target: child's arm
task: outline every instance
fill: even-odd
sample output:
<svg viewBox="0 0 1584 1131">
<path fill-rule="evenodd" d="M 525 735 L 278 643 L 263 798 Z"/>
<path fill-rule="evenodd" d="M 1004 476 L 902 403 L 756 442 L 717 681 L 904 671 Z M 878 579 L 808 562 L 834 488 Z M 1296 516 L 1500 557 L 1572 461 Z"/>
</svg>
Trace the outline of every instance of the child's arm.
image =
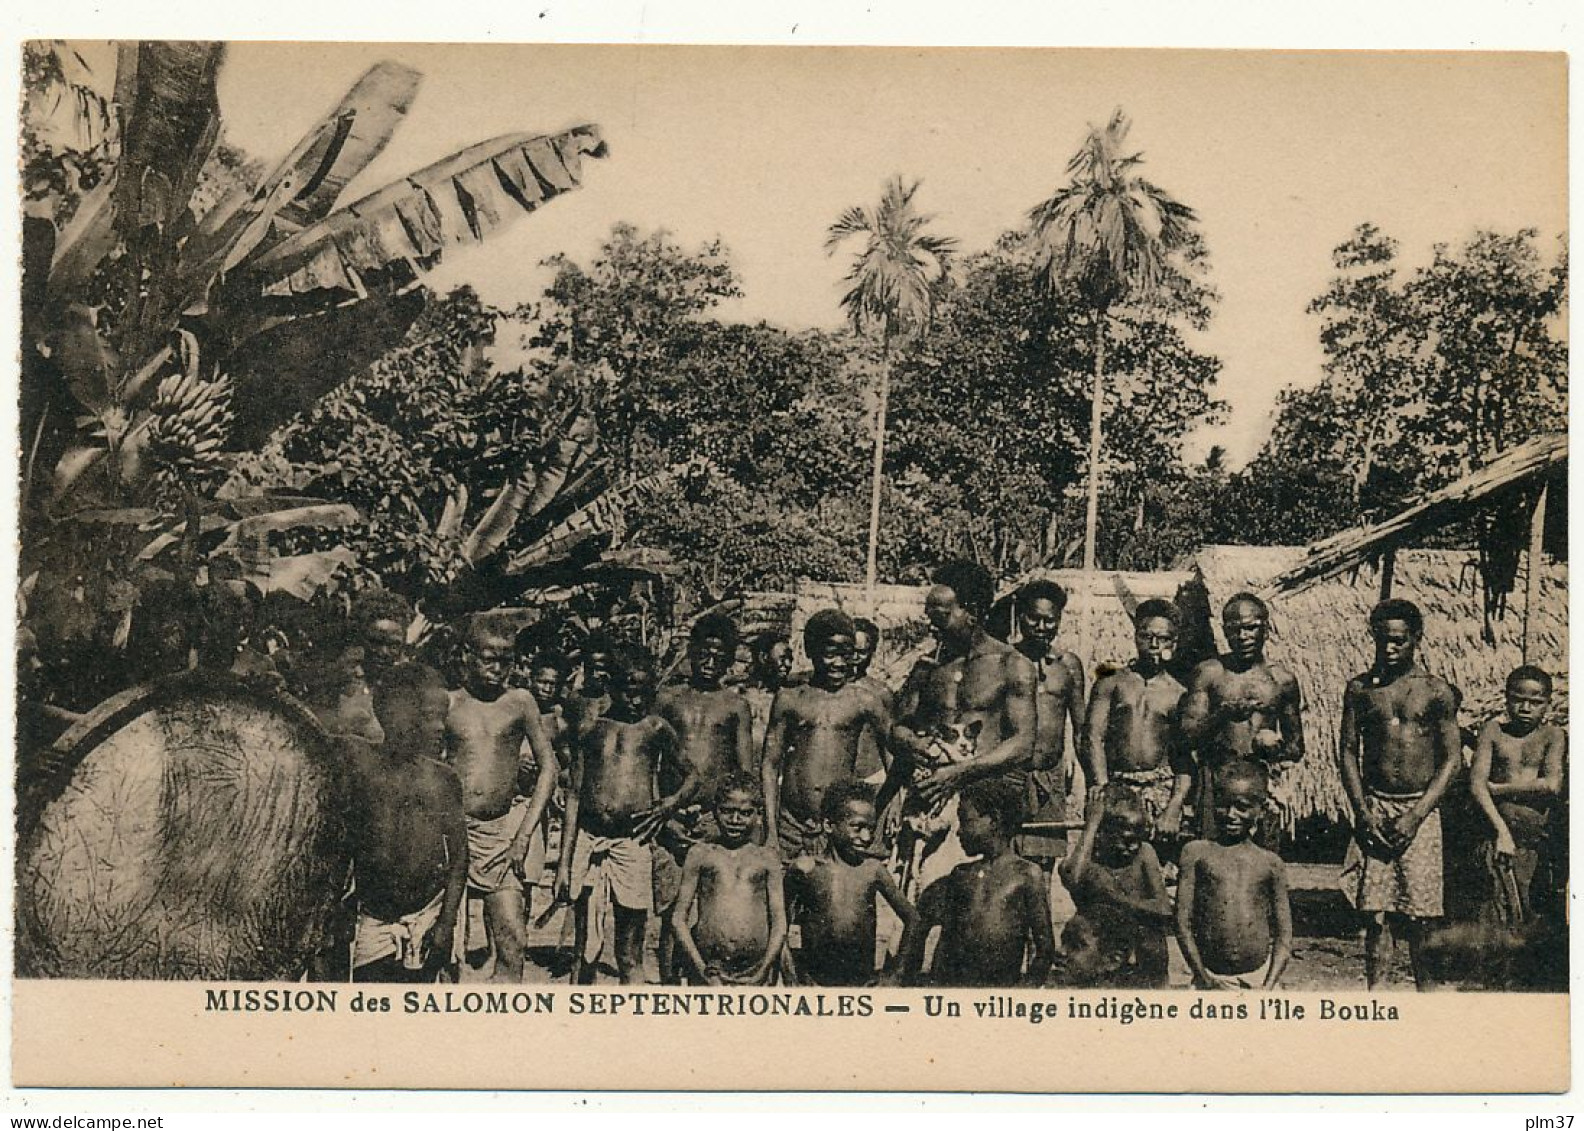
<svg viewBox="0 0 1584 1131">
<path fill-rule="evenodd" d="M 1545 744 L 1541 775 L 1533 780 L 1504 783 L 1488 783 L 1489 792 L 1495 797 L 1510 798 L 1524 804 L 1546 803 L 1560 796 L 1565 768 L 1565 736 L 1560 728 L 1546 724 L 1538 733 Z"/>
<path fill-rule="evenodd" d="M 690 849 L 685 859 L 676 900 L 671 918 L 672 928 L 676 941 L 691 965 L 696 977 L 700 977 L 705 985 L 719 986 L 724 984 L 720 977 L 707 971 L 705 962 L 697 947 L 690 923 L 691 914 L 697 891 L 700 862 L 706 846 L 697 845 Z"/>
<path fill-rule="evenodd" d="M 876 891 L 897 916 L 902 924 L 902 937 L 904 945 L 910 934 L 915 931 L 919 916 L 918 910 L 906 899 L 891 872 L 880 861 L 875 861 L 873 865 L 877 876 Z"/>
<path fill-rule="evenodd" d="M 1088 871 L 1099 826 L 1103 818 L 1104 806 L 1101 795 L 1092 791 L 1086 810 L 1085 824 L 1073 853 L 1059 865 L 1059 874 L 1065 886 L 1070 890 L 1076 889 L 1083 881 Z"/>
<path fill-rule="evenodd" d="M 773 699 L 761 762 L 761 783 L 763 798 L 765 846 L 779 849 L 778 827 L 781 768 L 785 750 L 785 741 L 788 724 L 787 700 L 783 692 L 778 691 Z"/>
<path fill-rule="evenodd" d="M 1088 793 L 1094 798 L 1109 780 L 1106 762 L 1105 735 L 1108 728 L 1112 694 L 1117 677 L 1113 675 L 1097 680 L 1089 701 L 1081 745 L 1090 785 Z"/>
<path fill-rule="evenodd" d="M 1028 864 L 1031 874 L 1024 886 L 1026 923 L 1032 949 L 1024 983 L 1032 987 L 1042 987 L 1048 975 L 1056 954 L 1056 948 L 1044 874 L 1036 864 Z"/>
<path fill-rule="evenodd" d="M 553 792 L 560 767 L 554 746 L 545 730 L 542 717 L 531 694 L 523 691 L 523 720 L 529 748 L 538 764 L 537 773 L 525 816 L 508 851 L 508 859 L 520 878 L 524 878 L 523 870 L 533 835 L 542 823 Z"/>
<path fill-rule="evenodd" d="M 765 849 L 768 862 L 766 884 L 769 918 L 769 935 L 764 956 L 743 980 L 750 984 L 763 985 L 769 983 L 773 978 L 785 946 L 787 934 L 787 919 L 782 869 L 778 851 Z"/>
<path fill-rule="evenodd" d="M 1152 925 L 1169 928 L 1172 922 L 1173 910 L 1157 855 L 1151 845 L 1145 843 L 1139 848 L 1140 872 L 1143 889 L 1138 900 L 1134 901 L 1134 909 Z"/>
<path fill-rule="evenodd" d="M 1280 859 L 1272 855 L 1270 862 L 1269 887 L 1271 902 L 1273 943 L 1272 958 L 1269 971 L 1262 988 L 1267 989 L 1276 988 L 1291 956 L 1292 924 L 1290 900 L 1284 865 Z"/>
<path fill-rule="evenodd" d="M 586 769 L 585 761 L 586 757 L 582 740 L 573 744 L 571 774 L 563 817 L 559 860 L 556 879 L 555 898 L 558 902 L 571 903 L 570 879 L 575 846 L 578 835 L 581 800 Z"/>
<path fill-rule="evenodd" d="M 1516 846 L 1511 833 L 1494 802 L 1489 776 L 1495 739 L 1499 729 L 1499 722 L 1492 718 L 1481 728 L 1471 766 L 1469 787 L 1471 795 L 1491 826 L 1494 833 L 1496 853 L 1508 856 L 1516 855 Z"/>
<path fill-rule="evenodd" d="M 921 983 L 926 945 L 930 932 L 943 922 L 947 895 L 946 888 L 952 878 L 948 876 L 934 882 L 922 893 L 913 921 L 904 932 L 900 945 L 900 980 L 903 986 L 915 986 Z"/>
</svg>

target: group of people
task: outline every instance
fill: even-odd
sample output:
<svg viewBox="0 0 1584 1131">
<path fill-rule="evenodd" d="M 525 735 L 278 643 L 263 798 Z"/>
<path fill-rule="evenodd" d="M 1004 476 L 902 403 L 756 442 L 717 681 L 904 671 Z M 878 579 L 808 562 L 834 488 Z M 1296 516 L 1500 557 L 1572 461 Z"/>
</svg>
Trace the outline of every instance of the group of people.
<svg viewBox="0 0 1584 1131">
<path fill-rule="evenodd" d="M 650 916 L 659 919 L 658 975 L 663 983 L 861 985 L 892 978 L 905 984 L 1166 987 L 1172 935 L 1199 988 L 1275 987 L 1291 955 L 1292 921 L 1284 863 L 1273 850 L 1272 790 L 1304 752 L 1302 696 L 1292 672 L 1264 658 L 1269 613 L 1259 597 L 1240 593 L 1222 611 L 1227 651 L 1183 671 L 1176 659 L 1183 619 L 1171 601 L 1146 600 L 1135 610 L 1136 659 L 1087 687 L 1083 664 L 1056 642 L 1067 595 L 1053 582 L 1035 581 L 1014 594 L 1009 632 L 991 633 L 994 582 L 977 564 L 956 561 L 937 571 L 925 607 L 938 646 L 895 693 L 869 674 L 879 630 L 831 608 L 810 616 L 802 635 L 810 671 L 793 676 L 786 638 L 757 638 L 753 688 L 730 686 L 740 635 L 730 616 L 710 612 L 691 624 L 684 671 L 671 678 L 645 649 L 596 636 L 583 641 L 577 666 L 553 648 L 526 649 L 508 617 L 484 612 L 468 618 L 452 679 L 403 652 L 404 610 L 387 593 L 362 611 L 364 695 L 342 693 L 319 704 L 320 721 L 352 751 L 352 978 L 381 981 L 446 977 L 465 948 L 464 895 L 481 898 L 495 980 L 521 980 L 528 929 L 567 907 L 574 921 L 572 980 L 591 982 L 603 957 L 623 981 L 642 981 Z M 1368 618 L 1376 660 L 1348 685 L 1342 706 L 1342 778 L 1357 819 L 1342 878 L 1343 893 L 1367 919 L 1366 974 L 1371 987 L 1382 978 L 1392 930 L 1408 942 L 1417 981 L 1426 986 L 1425 927 L 1443 913 L 1439 803 L 1463 765 L 1456 689 L 1417 664 L 1423 617 L 1409 601 L 1384 600 Z M 1480 730 L 1469 789 L 1490 824 L 1490 862 L 1520 906 L 1563 789 L 1564 735 L 1545 719 L 1551 679 L 1526 666 L 1508 680 L 1508 711 Z M 1056 941 L 1048 901 L 1054 869 L 1077 910 Z M 883 902 L 902 924 L 895 967 L 887 968 L 878 916 Z M 1070 787 L 1079 758 L 1088 787 L 1082 822 L 1070 818 Z M 554 883 L 542 907 L 524 897 L 553 869 Z M 560 811 L 558 856 L 550 859 L 551 812 Z"/>
</svg>

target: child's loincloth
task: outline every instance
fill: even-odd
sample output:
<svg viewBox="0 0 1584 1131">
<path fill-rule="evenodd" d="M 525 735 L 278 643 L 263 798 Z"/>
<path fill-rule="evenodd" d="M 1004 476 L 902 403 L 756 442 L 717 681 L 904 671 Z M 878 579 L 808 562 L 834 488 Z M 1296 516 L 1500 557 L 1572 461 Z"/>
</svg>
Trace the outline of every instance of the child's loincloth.
<svg viewBox="0 0 1584 1131">
<path fill-rule="evenodd" d="M 569 880 L 574 898 L 588 892 L 585 943 L 582 958 L 589 963 L 598 961 L 607 939 L 615 940 L 615 910 L 617 906 L 633 911 L 649 912 L 653 904 L 654 884 L 653 855 L 650 845 L 634 837 L 609 837 L 596 835 L 581 829 L 577 831 Z"/>
<path fill-rule="evenodd" d="M 688 851 L 695 843 L 717 840 L 719 830 L 714 815 L 696 804 L 681 810 L 666 822 L 652 844 L 653 889 L 652 908 L 657 914 L 665 914 L 671 910 L 679 893 L 682 868 Z"/>
<path fill-rule="evenodd" d="M 1423 821 L 1412 840 L 1395 858 L 1389 859 L 1363 851 L 1356 839 L 1350 841 L 1339 882 L 1343 894 L 1358 911 L 1369 913 L 1387 913 L 1416 918 L 1439 918 L 1443 913 L 1443 876 L 1441 815 L 1434 809 Z M 1423 794 L 1395 796 L 1368 791 L 1364 802 L 1370 814 L 1384 826 L 1410 811 Z"/>
<path fill-rule="evenodd" d="M 1236 980 L 1240 988 L 1247 990 L 1257 990 L 1265 987 L 1265 982 L 1274 961 L 1274 950 L 1259 967 L 1246 973 L 1234 975 L 1223 974 L 1219 972 L 1211 971 L 1222 977 L 1230 977 Z M 1202 990 L 1210 989 L 1209 985 L 1201 984 L 1197 976 L 1194 980 L 1194 988 Z"/>
<path fill-rule="evenodd" d="M 359 909 L 353 939 L 353 970 L 394 955 L 405 969 L 416 970 L 424 966 L 423 939 L 438 920 L 444 904 L 443 889 L 425 907 L 391 921 L 382 920 Z M 455 961 L 461 953 L 463 924 L 459 921 L 442 961 L 448 964 Z"/>
<path fill-rule="evenodd" d="M 509 851 L 526 815 L 527 800 L 516 798 L 507 812 L 495 818 L 487 819 L 467 818 L 468 860 L 468 888 L 475 893 L 486 895 L 519 886 L 513 872 Z"/>
</svg>

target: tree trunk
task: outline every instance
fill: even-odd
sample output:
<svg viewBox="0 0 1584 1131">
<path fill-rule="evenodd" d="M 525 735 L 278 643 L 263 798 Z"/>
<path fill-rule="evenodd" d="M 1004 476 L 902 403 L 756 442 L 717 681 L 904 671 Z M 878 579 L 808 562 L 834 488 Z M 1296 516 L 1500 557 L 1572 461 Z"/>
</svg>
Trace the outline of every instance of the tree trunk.
<svg viewBox="0 0 1584 1131">
<path fill-rule="evenodd" d="M 872 613 L 875 604 L 877 579 L 877 558 L 881 504 L 882 474 L 887 419 L 889 388 L 889 330 L 883 339 L 873 449 L 870 517 L 865 582 L 867 599 Z"/>
<path fill-rule="evenodd" d="M 1103 380 L 1105 361 L 1105 326 L 1108 315 L 1106 309 L 1101 308 L 1096 311 L 1094 366 L 1092 395 L 1085 537 L 1084 569 L 1091 572 L 1097 568 L 1096 551 L 1098 504 L 1098 475 L 1101 449 Z"/>
</svg>

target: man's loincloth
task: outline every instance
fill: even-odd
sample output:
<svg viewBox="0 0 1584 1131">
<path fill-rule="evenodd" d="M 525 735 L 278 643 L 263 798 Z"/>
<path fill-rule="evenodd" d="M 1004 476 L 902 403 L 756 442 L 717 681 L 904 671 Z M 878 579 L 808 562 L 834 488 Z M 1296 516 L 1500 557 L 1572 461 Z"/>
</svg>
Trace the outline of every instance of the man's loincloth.
<svg viewBox="0 0 1584 1131">
<path fill-rule="evenodd" d="M 1369 913 L 1389 913 L 1415 918 L 1439 918 L 1443 913 L 1443 875 L 1441 815 L 1434 809 L 1424 820 L 1407 846 L 1393 859 L 1365 852 L 1356 840 L 1350 841 L 1339 882 L 1343 894 L 1358 911 Z M 1383 827 L 1411 810 L 1424 795 L 1391 796 L 1368 790 L 1364 803 L 1370 813 Z"/>
<path fill-rule="evenodd" d="M 506 813 L 491 819 L 467 818 L 468 860 L 468 888 L 474 893 L 486 895 L 520 886 L 513 872 L 509 851 L 526 815 L 527 801 L 518 797 Z"/>
<path fill-rule="evenodd" d="M 1170 804 L 1176 774 L 1169 765 L 1162 765 L 1152 769 L 1135 771 L 1115 771 L 1109 779 L 1131 788 L 1137 795 L 1151 830 L 1152 840 L 1160 818 Z"/>
<path fill-rule="evenodd" d="M 783 861 L 790 862 L 801 855 L 817 855 L 823 846 L 824 841 L 822 820 L 818 817 L 806 818 L 797 817 L 783 808 L 778 814 L 778 840 Z"/>
<path fill-rule="evenodd" d="M 444 903 L 443 889 L 425 907 L 391 921 L 382 920 L 359 910 L 353 939 L 353 970 L 394 955 L 407 970 L 419 970 L 424 964 L 422 945 L 424 937 L 439 919 Z M 462 952 L 462 924 L 459 920 L 442 961 L 448 964 L 455 961 Z"/>
<path fill-rule="evenodd" d="M 1053 768 L 1011 772 L 1006 775 L 1008 779 L 1020 783 L 1024 796 L 1024 822 L 1056 823 L 1066 820 L 1067 806 L 1064 768 L 1058 766 Z M 1068 848 L 1065 832 L 1061 830 L 1020 833 L 1014 840 L 1015 851 L 1024 858 L 1047 862 L 1065 857 Z"/>
<path fill-rule="evenodd" d="M 696 805 L 679 811 L 663 826 L 652 844 L 653 890 L 653 910 L 658 914 L 667 914 L 674 905 L 679 892 L 682 869 L 687 853 L 695 843 L 717 840 L 719 829 L 714 814 Z"/>
</svg>

